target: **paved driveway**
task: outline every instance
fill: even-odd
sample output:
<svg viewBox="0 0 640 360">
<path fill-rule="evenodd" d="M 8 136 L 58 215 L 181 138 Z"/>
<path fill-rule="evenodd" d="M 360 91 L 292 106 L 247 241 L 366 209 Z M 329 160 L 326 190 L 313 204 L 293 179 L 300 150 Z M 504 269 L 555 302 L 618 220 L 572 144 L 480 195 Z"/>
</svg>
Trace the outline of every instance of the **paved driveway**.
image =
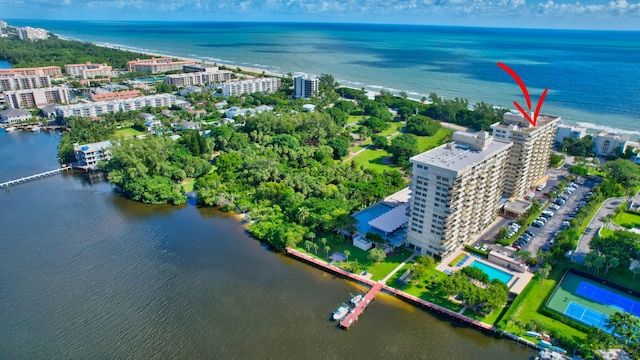
<svg viewBox="0 0 640 360">
<path fill-rule="evenodd" d="M 585 196 L 595 185 L 595 181 L 591 179 L 586 180 L 584 185 L 580 185 L 571 195 L 566 195 L 568 199 L 565 204 L 556 211 L 552 210 L 555 214 L 545 225 L 540 228 L 531 225 L 528 230 L 534 234 L 532 241 L 524 246 L 521 250 L 530 252 L 532 256 L 536 255 L 538 250 L 546 243 L 552 239 L 552 234 L 560 229 L 563 220 L 572 220 L 567 216 L 574 211 Z"/>
</svg>

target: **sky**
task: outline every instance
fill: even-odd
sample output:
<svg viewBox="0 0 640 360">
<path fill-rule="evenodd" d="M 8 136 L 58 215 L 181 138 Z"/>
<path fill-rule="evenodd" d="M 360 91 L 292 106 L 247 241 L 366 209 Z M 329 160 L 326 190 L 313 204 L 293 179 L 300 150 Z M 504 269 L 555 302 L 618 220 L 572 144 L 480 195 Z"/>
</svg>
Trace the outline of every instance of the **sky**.
<svg viewBox="0 0 640 360">
<path fill-rule="evenodd" d="M 528 28 L 640 30 L 640 0 L 262 0 L 45 0 L 0 0 L 0 18 L 13 19 L 116 20 L 150 20 L 198 21 L 323 22 L 376 23 L 501 27 Z"/>
</svg>

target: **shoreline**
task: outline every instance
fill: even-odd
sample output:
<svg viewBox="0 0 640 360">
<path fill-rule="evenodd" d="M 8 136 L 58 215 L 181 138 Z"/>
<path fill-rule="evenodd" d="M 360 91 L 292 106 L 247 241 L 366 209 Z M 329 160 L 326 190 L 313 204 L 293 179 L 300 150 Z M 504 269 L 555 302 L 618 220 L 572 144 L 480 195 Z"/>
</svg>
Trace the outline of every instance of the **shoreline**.
<svg viewBox="0 0 640 360">
<path fill-rule="evenodd" d="M 178 55 L 171 55 L 154 50 L 142 49 L 122 44 L 88 41 L 51 32 L 57 37 L 64 40 L 86 42 L 97 46 L 131 52 L 135 52 L 151 56 L 160 57 L 167 57 L 207 64 L 214 65 L 219 67 L 223 66 L 234 70 L 238 68 L 242 71 L 254 73 L 258 76 L 263 73 L 268 76 L 273 76 L 283 78 L 287 78 L 286 74 L 272 71 L 264 68 L 233 64 L 233 61 L 215 60 Z M 592 135 L 601 132 L 605 132 L 628 137 L 632 141 L 640 141 L 640 131 L 633 129 L 614 127 L 596 123 L 588 119 L 576 119 L 560 114 L 557 115 L 561 117 L 561 124 L 572 126 L 582 127 L 586 129 L 587 134 Z M 411 95 L 418 94 L 409 90 L 405 90 L 373 85 L 360 86 L 350 85 L 341 85 L 344 87 L 355 89 L 360 89 L 364 88 L 370 98 L 374 95 L 379 94 L 381 90 L 389 91 L 396 96 L 399 91 L 404 91 L 409 94 L 408 99 L 420 102 L 420 98 Z M 294 75 L 306 73 L 303 71 L 290 72 Z M 514 110 L 507 107 L 504 109 Z"/>
</svg>

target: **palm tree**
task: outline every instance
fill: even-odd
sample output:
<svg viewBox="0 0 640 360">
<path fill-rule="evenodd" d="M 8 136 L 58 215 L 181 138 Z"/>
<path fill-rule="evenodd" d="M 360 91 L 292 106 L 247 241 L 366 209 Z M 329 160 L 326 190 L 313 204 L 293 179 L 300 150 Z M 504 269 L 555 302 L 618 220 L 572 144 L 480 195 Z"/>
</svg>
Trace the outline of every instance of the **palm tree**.
<svg viewBox="0 0 640 360">
<path fill-rule="evenodd" d="M 313 242 L 315 240 L 316 236 L 317 235 L 313 232 L 309 232 L 308 234 L 307 232 L 307 237 Z"/>
<path fill-rule="evenodd" d="M 331 248 L 330 246 L 326 246 L 324 247 L 326 256 L 328 257 L 328 252 L 329 252 Z"/>
<path fill-rule="evenodd" d="M 523 321 L 519 319 L 516 319 L 514 322 L 519 331 L 519 333 L 522 333 L 522 330 L 525 325 Z"/>
<path fill-rule="evenodd" d="M 349 250 L 344 250 L 344 253 L 346 257 L 346 260 L 344 261 L 348 261 L 348 259 L 351 254 Z"/>
<path fill-rule="evenodd" d="M 324 247 L 325 246 L 327 245 L 327 239 L 325 238 L 321 238 L 320 241 Z"/>
<path fill-rule="evenodd" d="M 318 244 L 314 243 L 313 242 L 312 246 L 316 255 L 317 255 L 317 252 L 319 248 Z"/>
<path fill-rule="evenodd" d="M 314 243 L 308 240 L 306 240 L 305 243 L 304 243 L 308 253 L 309 251 L 310 253 L 310 248 L 311 248 L 313 244 Z"/>
</svg>

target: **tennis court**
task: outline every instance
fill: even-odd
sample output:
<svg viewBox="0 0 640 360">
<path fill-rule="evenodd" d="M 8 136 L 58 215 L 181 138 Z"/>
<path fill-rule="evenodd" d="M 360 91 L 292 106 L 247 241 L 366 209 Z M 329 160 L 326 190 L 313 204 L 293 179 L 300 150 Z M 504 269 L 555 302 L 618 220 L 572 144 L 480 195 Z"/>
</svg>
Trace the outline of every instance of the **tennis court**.
<svg viewBox="0 0 640 360">
<path fill-rule="evenodd" d="M 620 309 L 636 316 L 640 317 L 640 303 L 637 301 L 595 285 L 584 281 L 579 286 L 575 293 L 588 299 L 609 305 L 614 308 Z"/>
<path fill-rule="evenodd" d="M 640 299 L 594 280 L 581 275 L 573 271 L 569 271 L 550 297 L 546 304 L 548 308 L 553 310 L 570 318 L 588 325 L 596 326 L 606 331 L 611 331 L 606 326 L 608 318 L 613 314 L 620 311 L 625 311 L 636 316 L 640 316 Z"/>
<path fill-rule="evenodd" d="M 571 301 L 565 310 L 564 315 L 565 315 L 579 321 L 591 326 L 595 326 L 600 328 L 606 330 L 607 326 L 606 326 L 608 318 L 609 317 L 604 314 L 596 311 L 579 304 Z"/>
</svg>

